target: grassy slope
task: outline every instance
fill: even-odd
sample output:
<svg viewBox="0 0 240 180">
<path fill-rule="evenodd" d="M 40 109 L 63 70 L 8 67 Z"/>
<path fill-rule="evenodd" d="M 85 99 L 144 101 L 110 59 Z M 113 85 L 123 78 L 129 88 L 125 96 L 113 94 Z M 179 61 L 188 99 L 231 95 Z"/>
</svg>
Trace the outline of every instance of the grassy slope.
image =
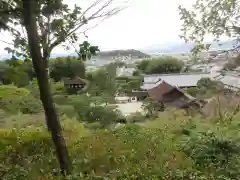
<svg viewBox="0 0 240 180">
<path fill-rule="evenodd" d="M 226 166 L 220 173 L 220 165 L 212 165 L 208 162 L 199 153 L 204 151 L 207 156 L 213 146 L 212 141 L 208 141 L 213 135 L 205 135 L 200 139 L 202 132 L 213 132 L 217 141 L 222 141 L 223 138 L 235 143 L 239 143 L 239 114 L 235 115 L 232 122 L 221 122 L 211 121 L 198 117 L 191 118 L 181 111 L 162 112 L 159 118 L 153 121 L 148 121 L 140 126 L 136 125 L 129 125 L 121 129 L 114 131 L 107 130 L 97 131 L 91 131 L 87 129 L 80 123 L 73 119 L 62 117 L 62 121 L 64 132 L 73 162 L 75 179 L 80 179 L 80 173 L 87 174 L 83 179 L 102 179 L 97 177 L 104 177 L 126 179 L 189 179 L 195 174 L 198 179 L 221 179 L 220 176 L 229 176 L 229 168 L 235 173 L 234 177 L 239 178 L 240 176 L 235 172 L 239 162 L 234 162 L 239 156 L 235 155 L 233 160 L 229 159 L 231 167 Z M 2 156 L 0 156 L 1 167 L 0 175 L 4 175 L 5 179 L 31 179 L 46 176 L 50 176 L 51 172 L 58 167 L 50 138 L 45 127 L 41 123 L 37 124 L 35 120 L 39 116 L 28 116 L 19 115 L 5 119 L 8 125 L 1 124 L 0 136 L 0 147 Z M 203 167 L 199 167 L 196 163 L 199 159 L 203 158 L 201 161 Z M 29 121 L 34 121 L 34 126 L 29 127 Z M 195 151 L 189 154 L 190 149 Z M 189 155 L 193 153 L 193 158 Z M 212 172 L 208 172 L 210 167 Z M 214 152 L 219 152 L 215 149 Z"/>
</svg>

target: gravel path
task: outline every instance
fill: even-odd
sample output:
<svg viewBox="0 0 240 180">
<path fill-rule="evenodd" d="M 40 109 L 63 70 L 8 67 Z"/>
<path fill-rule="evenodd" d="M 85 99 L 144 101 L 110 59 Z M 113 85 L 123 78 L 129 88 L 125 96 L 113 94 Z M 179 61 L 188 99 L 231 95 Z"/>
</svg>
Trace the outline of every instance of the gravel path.
<svg viewBox="0 0 240 180">
<path fill-rule="evenodd" d="M 142 102 L 131 102 L 133 103 L 129 103 L 115 104 L 117 105 L 119 110 L 124 114 L 122 115 L 128 115 L 132 113 L 139 112 L 143 111 L 142 110 L 141 105 L 142 107 Z"/>
</svg>

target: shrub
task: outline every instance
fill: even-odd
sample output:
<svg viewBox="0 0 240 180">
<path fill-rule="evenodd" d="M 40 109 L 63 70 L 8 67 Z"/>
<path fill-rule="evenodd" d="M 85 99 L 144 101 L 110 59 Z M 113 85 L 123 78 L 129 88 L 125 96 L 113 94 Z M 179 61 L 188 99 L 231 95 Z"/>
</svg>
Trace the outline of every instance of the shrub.
<svg viewBox="0 0 240 180">
<path fill-rule="evenodd" d="M 0 100 L 0 107 L 5 111 L 11 114 L 15 114 L 19 112 L 20 112 L 21 106 L 20 108 L 21 101 L 23 98 L 23 97 L 15 95 L 9 95 L 5 97 L 2 97 Z"/>
<path fill-rule="evenodd" d="M 59 116 L 67 115 L 66 116 L 71 118 L 73 117 L 76 117 L 77 115 L 74 107 L 70 105 L 57 105 L 56 103 L 56 108 Z"/>
<path fill-rule="evenodd" d="M 31 114 L 38 113 L 42 111 L 42 105 L 39 99 L 36 98 L 31 95 L 33 94 L 30 94 L 30 91 L 24 88 L 19 88 L 15 86 L 11 85 L 2 85 L 4 86 L 0 86 L 0 104 L 1 108 L 7 112 L 12 113 L 23 112 L 21 113 L 27 114 Z"/>
<path fill-rule="evenodd" d="M 1 106 L 3 110 L 12 114 L 16 113 L 21 112 L 25 114 L 33 114 L 38 113 L 42 111 L 42 105 L 39 99 L 34 98 L 31 94 L 24 96 L 14 95 L 14 94 L 12 95 L 8 95 L 4 97 L 1 98 L 0 103 Z"/>
<path fill-rule="evenodd" d="M 166 57 L 161 57 L 149 59 L 144 59 L 146 60 L 140 61 L 137 65 L 137 67 L 145 73 L 150 74 L 167 73 L 176 73 L 180 72 L 184 65 L 184 63 L 176 58 L 169 56 L 164 56 Z"/>
<path fill-rule="evenodd" d="M 40 97 L 40 92 L 38 87 L 38 83 L 36 78 L 33 78 L 26 87 L 25 85 L 25 88 L 29 90 L 33 96 L 39 99 Z"/>
<path fill-rule="evenodd" d="M 198 93 L 198 88 L 194 87 L 190 87 L 192 88 L 185 88 L 184 91 L 189 94 L 189 95 L 194 96 L 196 97 Z"/>
<path fill-rule="evenodd" d="M 19 88 L 13 85 L 1 85 L 0 88 L 0 99 L 6 98 L 6 97 L 14 95 L 17 96 L 24 97 L 22 96 L 26 96 L 31 93 L 30 92 L 30 91 L 24 88 Z"/>
<path fill-rule="evenodd" d="M 89 123 L 95 122 L 99 122 L 103 128 L 111 124 L 113 124 L 117 122 L 120 116 L 121 115 L 117 113 L 119 112 L 115 112 L 114 109 L 113 109 L 109 107 L 96 106 L 94 107 L 89 108 L 85 115 L 85 121 Z"/>
<path fill-rule="evenodd" d="M 22 98 L 19 106 L 20 107 L 20 111 L 24 114 L 34 114 L 42 112 L 43 110 L 42 104 L 40 100 L 38 99 L 37 99 L 31 95 L 29 95 L 27 96 Z"/>
<path fill-rule="evenodd" d="M 200 132 L 199 133 L 193 134 L 187 138 L 183 147 L 183 151 L 188 156 L 194 160 L 195 166 L 199 171 L 211 173 L 211 176 L 218 180 L 221 177 L 227 179 L 240 179 L 240 170 L 239 172 L 240 164 L 240 156 L 239 154 L 240 146 L 238 142 L 234 142 L 232 138 L 228 139 L 228 138 L 222 136 L 218 136 L 215 132 Z"/>
<path fill-rule="evenodd" d="M 239 169 L 240 165 L 239 156 L 239 137 L 234 135 L 225 127 L 220 125 L 210 126 L 206 126 L 205 122 L 199 121 L 188 123 L 181 127 L 184 132 L 188 131 L 190 133 L 175 134 L 165 128 L 146 128 L 133 124 L 128 124 L 121 128 L 113 131 L 109 130 L 99 130 L 91 133 L 84 128 L 83 124 L 79 123 L 76 119 L 64 119 L 62 122 L 64 132 L 73 163 L 74 169 L 72 175 L 67 178 L 74 179 L 138 179 L 194 180 L 197 179 L 212 180 L 239 179 Z M 58 167 L 52 145 L 50 136 L 45 129 L 32 127 L 18 130 L 0 130 L 0 154 L 1 152 L 0 160 L 2 164 L 0 174 L 3 179 L 36 179 L 40 177 L 59 179 L 52 174 L 54 168 L 58 172 Z M 169 127 L 175 124 L 179 127 L 178 120 L 172 121 Z M 160 126 L 168 125 L 163 123 Z M 238 132 L 237 125 L 235 131 Z"/>
<path fill-rule="evenodd" d="M 32 179 L 32 178 L 36 179 L 35 175 L 40 173 L 41 169 L 48 172 L 51 172 L 51 166 L 57 166 L 57 163 L 53 153 L 52 143 L 47 132 L 39 128 L 38 131 L 31 129 L 16 130 L 12 129 L 13 130 L 0 131 L 0 153 L 4 156 L 0 156 L 0 160 L 3 166 L 1 168 L 0 174 L 3 179 Z"/>
<path fill-rule="evenodd" d="M 64 84 L 59 82 L 57 83 L 52 82 L 51 86 L 52 84 L 52 88 L 53 94 L 61 94 L 65 92 L 65 88 Z"/>
<path fill-rule="evenodd" d="M 127 117 L 127 122 L 132 123 L 142 122 L 146 121 L 147 118 L 140 113 L 138 112 L 131 114 Z"/>
<path fill-rule="evenodd" d="M 34 114 L 30 114 L 32 115 L 19 113 L 14 115 L 9 115 L 3 118 L 1 121 L 0 127 L 3 128 L 10 129 L 15 128 L 19 129 L 20 128 L 25 128 L 31 126 L 36 127 L 40 127 L 45 125 L 45 118 L 44 113 Z"/>
<path fill-rule="evenodd" d="M 62 105 L 66 104 L 67 100 L 68 97 L 65 95 L 54 95 L 53 98 L 55 103 L 61 105 Z"/>
</svg>

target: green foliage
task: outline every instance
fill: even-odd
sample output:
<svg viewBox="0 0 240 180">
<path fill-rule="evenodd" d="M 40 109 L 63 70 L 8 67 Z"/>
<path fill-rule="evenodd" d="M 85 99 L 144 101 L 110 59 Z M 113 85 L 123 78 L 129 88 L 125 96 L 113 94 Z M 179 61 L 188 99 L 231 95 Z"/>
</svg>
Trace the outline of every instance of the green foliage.
<svg viewBox="0 0 240 180">
<path fill-rule="evenodd" d="M 43 111 L 42 104 L 40 100 L 38 99 L 37 99 L 31 95 L 29 95 L 21 99 L 20 106 L 19 104 L 20 110 L 23 114 L 35 114 Z"/>
<path fill-rule="evenodd" d="M 221 177 L 225 179 L 238 179 L 240 176 L 239 166 L 240 168 L 239 154 L 240 146 L 239 141 L 233 140 L 233 138 L 225 137 L 221 134 L 220 136 L 214 132 L 200 132 L 193 134 L 185 139 L 183 145 L 182 143 L 183 151 L 188 156 L 194 161 L 196 168 L 200 171 L 206 172 L 210 171 L 213 177 L 213 178 L 220 179 Z"/>
<path fill-rule="evenodd" d="M 221 82 L 217 81 L 214 81 L 209 78 L 202 78 L 198 81 L 197 86 L 198 87 L 185 88 L 184 91 L 189 94 L 195 97 L 205 98 L 209 98 L 213 96 L 219 92 L 222 92 L 220 91 L 224 90 L 224 86 Z"/>
<path fill-rule="evenodd" d="M 4 76 L 3 74 L 4 82 L 4 83 L 9 84 L 13 83 L 15 85 L 19 87 L 23 87 L 23 86 L 27 85 L 30 79 L 29 80 L 28 74 L 23 71 L 19 71 L 19 69 L 12 68 L 8 68 L 8 69 L 4 71 Z"/>
<path fill-rule="evenodd" d="M 83 61 L 78 60 L 76 57 L 65 57 L 67 58 L 61 57 L 63 58 L 59 57 L 54 60 L 51 61 L 51 71 L 50 76 L 56 81 L 60 81 L 64 78 L 68 78 L 83 77 L 85 76 L 85 66 L 83 62 Z"/>
<path fill-rule="evenodd" d="M 70 118 L 76 117 L 77 116 L 74 106 L 68 105 L 60 105 L 56 104 L 56 108 L 59 116 L 61 117 L 61 116 L 65 115 Z"/>
<path fill-rule="evenodd" d="M 142 107 L 146 114 L 146 116 L 151 117 L 156 117 L 158 112 L 160 111 L 164 111 L 164 104 L 160 102 L 158 102 L 154 100 L 151 98 L 146 98 L 143 102 Z"/>
<path fill-rule="evenodd" d="M 184 65 L 185 64 L 181 61 L 173 57 L 167 56 L 163 57 L 161 57 L 149 59 L 147 59 L 140 61 L 137 65 L 138 69 L 147 74 L 153 74 L 170 73 L 176 73 L 180 72 Z"/>
<path fill-rule="evenodd" d="M 29 83 L 30 79 L 32 79 L 34 75 L 33 69 L 32 68 L 32 64 L 26 61 L 15 59 L 17 58 L 14 58 L 6 60 L 2 63 L 6 64 L 6 66 L 2 71 L 3 83 L 6 84 L 13 84 L 19 87 L 21 87 L 25 86 Z"/>
<path fill-rule="evenodd" d="M 68 96 L 67 100 L 65 103 L 70 105 L 74 107 L 79 119 L 88 123 L 98 122 L 104 127 L 108 125 L 116 123 L 119 117 L 120 117 L 120 113 L 113 108 L 106 106 L 106 100 L 102 97 L 98 97 L 82 95 L 70 95 L 72 96 Z"/>
<path fill-rule="evenodd" d="M 65 88 L 64 83 L 58 82 L 57 83 L 52 80 L 50 84 L 51 86 L 52 94 L 54 95 L 58 94 L 61 95 L 66 93 L 64 92 L 68 92 L 67 91 Z"/>
<path fill-rule="evenodd" d="M 10 95 L 12 96 L 5 97 L 0 100 L 1 108 L 7 112 L 14 114 L 15 113 L 21 112 L 24 114 L 33 114 L 41 112 L 43 109 L 42 110 L 42 105 L 39 99 L 37 99 L 30 95 L 21 97 L 14 95 Z"/>
<path fill-rule="evenodd" d="M 109 96 L 113 98 L 116 92 L 117 87 L 116 86 L 116 80 L 115 82 L 116 74 L 116 65 L 114 64 L 109 64 L 108 66 L 101 68 L 92 72 L 88 73 L 87 78 L 90 82 L 91 82 L 89 91 L 87 92 L 93 96 Z"/>
<path fill-rule="evenodd" d="M 132 93 L 132 90 L 138 90 L 141 84 L 142 78 L 141 76 L 129 76 L 131 77 L 125 76 L 119 76 L 121 77 L 116 77 L 116 81 L 118 89 L 118 93 L 121 94 L 125 94 Z"/>
<path fill-rule="evenodd" d="M 135 112 L 137 113 L 134 113 L 128 116 L 127 118 L 127 122 L 132 123 L 134 123 L 145 122 L 147 118 L 140 113 L 139 112 Z"/>
<path fill-rule="evenodd" d="M 90 108 L 89 108 L 85 115 L 86 120 L 90 123 L 93 122 L 99 122 L 102 127 L 107 127 L 108 125 L 115 124 L 118 120 L 120 116 L 120 113 L 116 112 L 113 108 L 109 107 L 95 106 Z"/>
<path fill-rule="evenodd" d="M 79 45 L 79 52 L 77 52 L 79 57 L 83 60 L 85 60 L 83 61 L 91 59 L 92 54 L 93 55 L 95 56 L 97 52 L 99 52 L 100 51 L 98 47 L 99 46 L 91 46 L 89 42 L 85 41 L 83 43 Z"/>
<path fill-rule="evenodd" d="M 140 76 L 140 72 L 141 71 L 137 70 L 133 72 L 133 76 Z"/>
<path fill-rule="evenodd" d="M 66 102 L 68 98 L 68 96 L 64 95 L 54 95 L 53 98 L 55 103 L 59 105 L 63 105 L 67 103 Z"/>
<path fill-rule="evenodd" d="M 197 86 L 200 87 L 206 87 L 210 88 L 214 86 L 215 85 L 214 82 L 215 81 L 213 81 L 209 78 L 202 78 L 197 82 Z"/>
<path fill-rule="evenodd" d="M 79 123 L 74 119 L 62 118 L 62 122 L 64 133 L 72 159 L 74 169 L 72 174 L 67 178 L 72 179 L 102 179 L 106 178 L 111 179 L 144 179 L 191 180 L 195 179 L 212 180 L 239 179 L 240 175 L 239 167 L 240 163 L 239 151 L 240 146 L 239 141 L 239 115 L 229 124 L 214 123 L 197 118 L 191 118 L 184 116 L 179 112 L 173 111 L 161 113 L 160 118 L 147 123 L 133 124 L 128 124 L 115 130 L 97 130 L 90 132 L 84 128 L 83 124 Z M 52 147 L 51 139 L 46 129 L 34 121 L 35 125 L 14 128 L 0 129 L 0 155 L 1 167 L 0 174 L 3 179 L 15 179 L 46 178 L 61 179 L 55 156 Z M 35 115 L 27 117 L 18 115 L 18 118 L 14 117 L 15 121 L 22 121 L 28 118 L 28 122 L 38 119 Z M 10 118 L 4 118 L 6 122 L 10 122 Z"/>
<path fill-rule="evenodd" d="M 137 68 L 140 70 L 145 71 L 148 66 L 149 65 L 151 61 L 148 59 L 145 59 L 141 60 L 141 61 L 137 63 Z"/>
<path fill-rule="evenodd" d="M 12 85 L 1 85 L 0 88 L 0 98 L 4 98 L 12 95 L 20 96 L 20 97 L 29 95 L 30 93 L 31 92 L 26 89 L 22 88 L 17 88 L 16 86 Z"/>
<path fill-rule="evenodd" d="M 190 95 L 196 97 L 199 92 L 199 89 L 196 87 L 191 87 L 189 88 L 184 88 L 184 92 L 185 92 Z"/>
<path fill-rule="evenodd" d="M 39 100 L 32 96 L 28 90 L 23 88 L 18 88 L 12 85 L 3 85 L 1 86 L 0 87 L 0 100 L 1 108 L 7 112 L 14 113 L 20 112 L 28 114 L 32 114 L 37 113 L 42 111 L 42 106 L 40 100 Z"/>
<path fill-rule="evenodd" d="M 202 43 L 206 36 L 214 36 L 218 40 L 223 36 L 227 36 L 235 39 L 239 39 L 239 26 L 238 22 L 239 16 L 239 5 L 240 5 L 238 1 L 224 0 L 196 0 L 195 2 L 189 10 L 179 5 L 179 12 L 181 20 L 183 21 L 181 38 L 182 38 L 186 41 L 192 41 L 196 42 L 196 47 L 193 52 L 198 52 L 204 49 L 208 49 L 210 45 L 203 45 Z M 237 47 L 233 49 L 238 49 L 239 46 L 235 46 Z"/>
<path fill-rule="evenodd" d="M 28 85 L 23 88 L 25 88 L 29 90 L 34 97 L 39 98 L 40 98 L 40 94 L 38 86 L 38 83 L 36 78 L 33 78 L 29 83 Z"/>
</svg>

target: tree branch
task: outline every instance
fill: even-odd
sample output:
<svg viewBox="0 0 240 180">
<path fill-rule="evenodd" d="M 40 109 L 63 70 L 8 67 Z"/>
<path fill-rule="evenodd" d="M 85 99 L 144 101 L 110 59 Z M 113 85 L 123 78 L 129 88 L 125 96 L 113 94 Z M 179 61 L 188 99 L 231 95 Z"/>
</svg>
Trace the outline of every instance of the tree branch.
<svg viewBox="0 0 240 180">
<path fill-rule="evenodd" d="M 3 40 L 0 40 L 2 42 L 9 45 L 15 45 L 12 43 L 10 43 Z"/>
</svg>

